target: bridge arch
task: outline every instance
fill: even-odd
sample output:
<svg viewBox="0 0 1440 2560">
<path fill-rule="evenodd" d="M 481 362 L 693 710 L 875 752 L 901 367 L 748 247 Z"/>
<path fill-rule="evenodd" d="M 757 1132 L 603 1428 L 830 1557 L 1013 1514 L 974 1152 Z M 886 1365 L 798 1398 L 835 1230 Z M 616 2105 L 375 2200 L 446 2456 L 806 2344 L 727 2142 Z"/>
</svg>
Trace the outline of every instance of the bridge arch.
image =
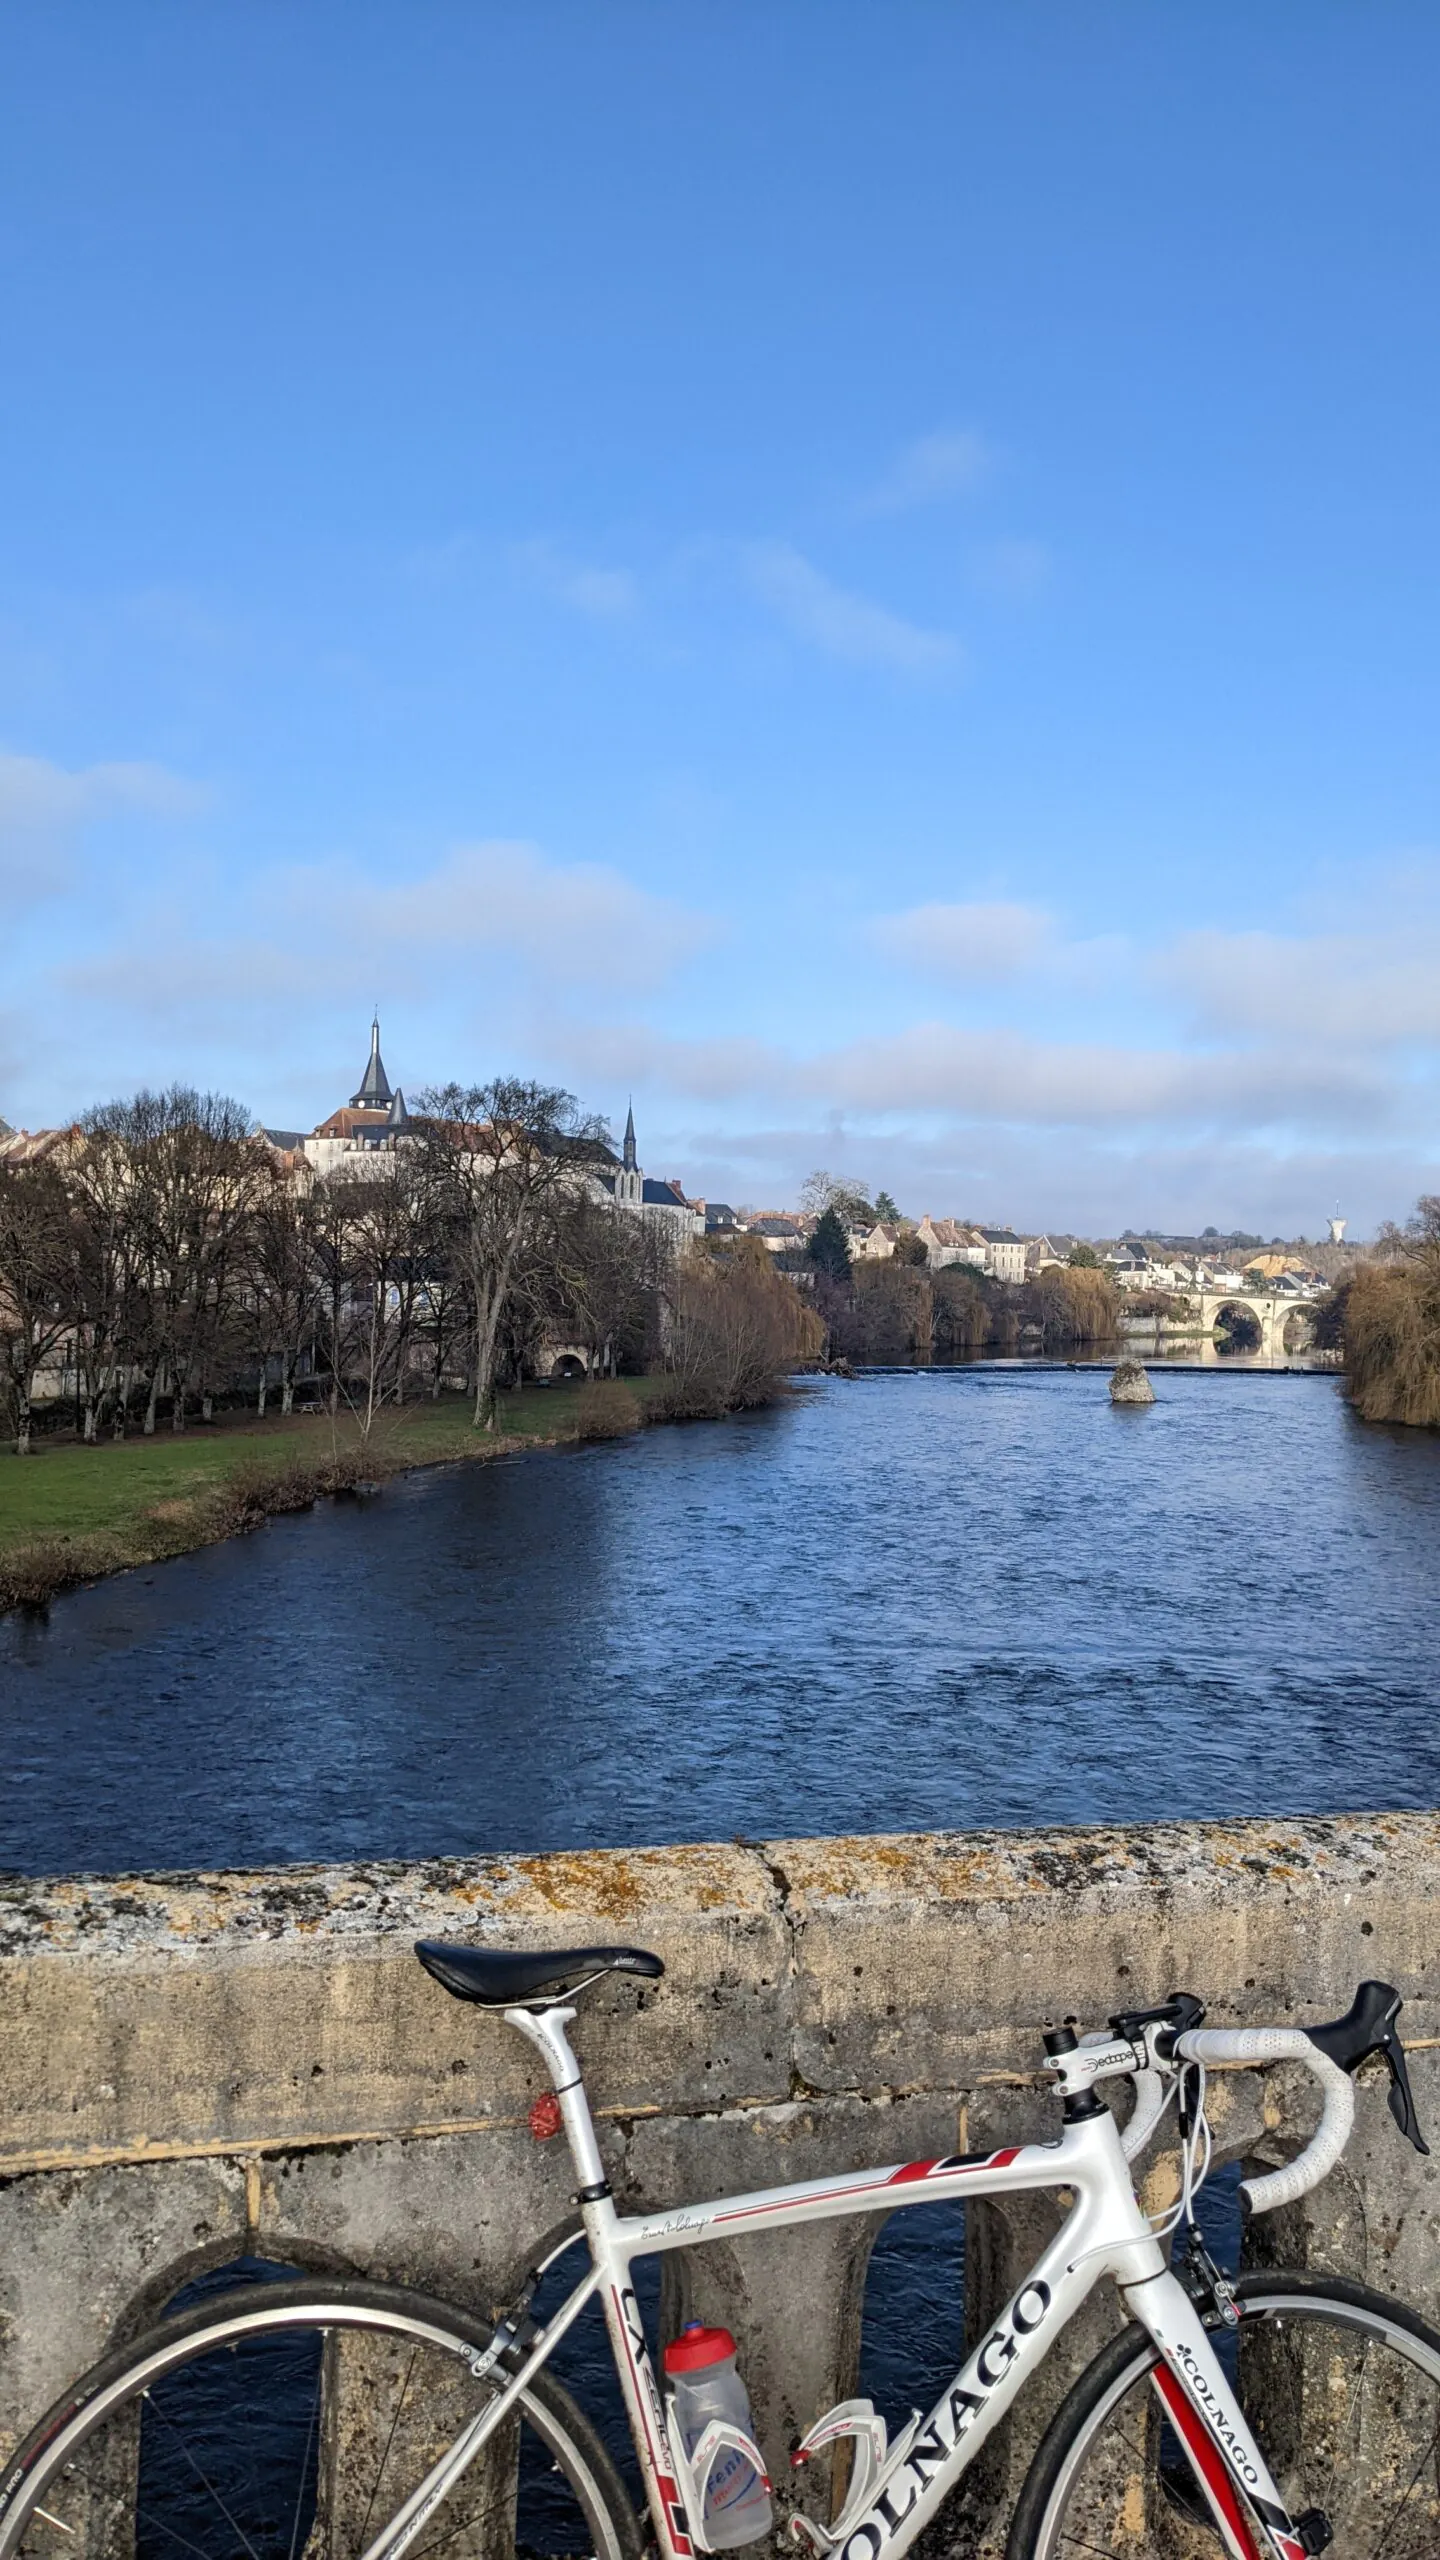
<svg viewBox="0 0 1440 2560">
<path fill-rule="evenodd" d="M 1217 1299 L 1207 1312 L 1210 1316 L 1210 1330 L 1215 1338 L 1227 1337 L 1233 1351 L 1240 1354 L 1257 1354 L 1269 1349 L 1268 1328 L 1263 1314 L 1253 1301 L 1239 1293 Z"/>
<path fill-rule="evenodd" d="M 1314 1339 L 1315 1327 L 1313 1309 L 1305 1304 L 1295 1304 L 1287 1307 L 1282 1303 L 1276 1310 L 1275 1332 L 1277 1349 L 1288 1355 L 1300 1352 L 1310 1347 Z"/>
</svg>

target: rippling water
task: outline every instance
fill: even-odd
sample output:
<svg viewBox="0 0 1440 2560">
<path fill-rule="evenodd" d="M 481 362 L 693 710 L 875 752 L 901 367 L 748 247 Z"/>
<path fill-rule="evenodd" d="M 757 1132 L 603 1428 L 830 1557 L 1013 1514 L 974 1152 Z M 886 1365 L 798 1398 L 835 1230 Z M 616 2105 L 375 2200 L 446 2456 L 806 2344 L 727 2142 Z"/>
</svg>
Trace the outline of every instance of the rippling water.
<svg viewBox="0 0 1440 2560">
<path fill-rule="evenodd" d="M 1440 1802 L 1440 1437 L 1357 1425 L 1330 1377 L 1159 1372 L 1153 1410 L 1115 1413 L 1099 1371 L 983 1365 L 819 1383 L 776 1412 L 396 1482 L 372 1503 L 327 1505 L 245 1539 L 62 1599 L 46 1621 L 0 1620 L 5 1759 L 0 1864 L 34 1873 L 450 1853 L 727 1836 L 1314 1810 Z"/>
</svg>

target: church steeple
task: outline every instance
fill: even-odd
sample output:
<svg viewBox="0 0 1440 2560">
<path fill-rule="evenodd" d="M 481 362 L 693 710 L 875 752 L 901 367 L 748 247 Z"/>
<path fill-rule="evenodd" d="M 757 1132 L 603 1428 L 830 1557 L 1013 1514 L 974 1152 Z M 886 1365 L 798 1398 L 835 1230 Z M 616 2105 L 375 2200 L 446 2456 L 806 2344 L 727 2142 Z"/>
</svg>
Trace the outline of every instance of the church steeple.
<svg viewBox="0 0 1440 2560">
<path fill-rule="evenodd" d="M 381 1060 L 378 1011 L 372 1023 L 372 1036 L 369 1060 L 358 1091 L 351 1098 L 351 1108 L 388 1109 L 394 1097 Z"/>
<path fill-rule="evenodd" d="M 632 1104 L 628 1110 L 623 1142 L 621 1166 L 614 1177 L 613 1196 L 617 1206 L 639 1209 L 643 1203 L 644 1194 L 643 1179 L 639 1166 Z"/>
</svg>

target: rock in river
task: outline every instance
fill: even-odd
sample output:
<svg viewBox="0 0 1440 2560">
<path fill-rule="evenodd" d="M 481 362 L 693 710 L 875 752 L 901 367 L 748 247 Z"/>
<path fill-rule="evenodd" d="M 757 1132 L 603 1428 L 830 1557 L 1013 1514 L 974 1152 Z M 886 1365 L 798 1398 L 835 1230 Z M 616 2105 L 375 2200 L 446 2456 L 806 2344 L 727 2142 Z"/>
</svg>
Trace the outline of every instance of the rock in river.
<svg viewBox="0 0 1440 2560">
<path fill-rule="evenodd" d="M 1113 1404 L 1141 1406 L 1153 1404 L 1156 1399 L 1145 1369 L 1139 1361 L 1133 1358 L 1125 1358 L 1118 1363 L 1112 1374 L 1109 1393 Z"/>
</svg>

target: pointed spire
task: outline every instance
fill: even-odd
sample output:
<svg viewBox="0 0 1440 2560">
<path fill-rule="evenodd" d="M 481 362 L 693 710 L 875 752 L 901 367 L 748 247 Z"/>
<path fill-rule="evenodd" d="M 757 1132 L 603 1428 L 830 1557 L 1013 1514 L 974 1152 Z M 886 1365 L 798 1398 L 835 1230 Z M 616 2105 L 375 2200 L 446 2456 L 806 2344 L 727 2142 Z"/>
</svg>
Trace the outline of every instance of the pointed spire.
<svg viewBox="0 0 1440 2560">
<path fill-rule="evenodd" d="M 390 1102 L 386 1123 L 387 1129 L 393 1132 L 406 1130 L 409 1126 L 409 1115 L 406 1107 L 402 1089 L 396 1088 Z"/>
<path fill-rule="evenodd" d="M 351 1108 L 387 1108 L 392 1100 L 392 1090 L 386 1077 L 380 1052 L 378 1011 L 372 1023 L 372 1036 L 369 1060 L 359 1089 L 351 1098 Z"/>
<path fill-rule="evenodd" d="M 637 1151 L 632 1102 L 627 1112 L 627 1121 L 624 1135 L 622 1161 L 624 1170 L 634 1172 L 637 1168 Z"/>
</svg>

